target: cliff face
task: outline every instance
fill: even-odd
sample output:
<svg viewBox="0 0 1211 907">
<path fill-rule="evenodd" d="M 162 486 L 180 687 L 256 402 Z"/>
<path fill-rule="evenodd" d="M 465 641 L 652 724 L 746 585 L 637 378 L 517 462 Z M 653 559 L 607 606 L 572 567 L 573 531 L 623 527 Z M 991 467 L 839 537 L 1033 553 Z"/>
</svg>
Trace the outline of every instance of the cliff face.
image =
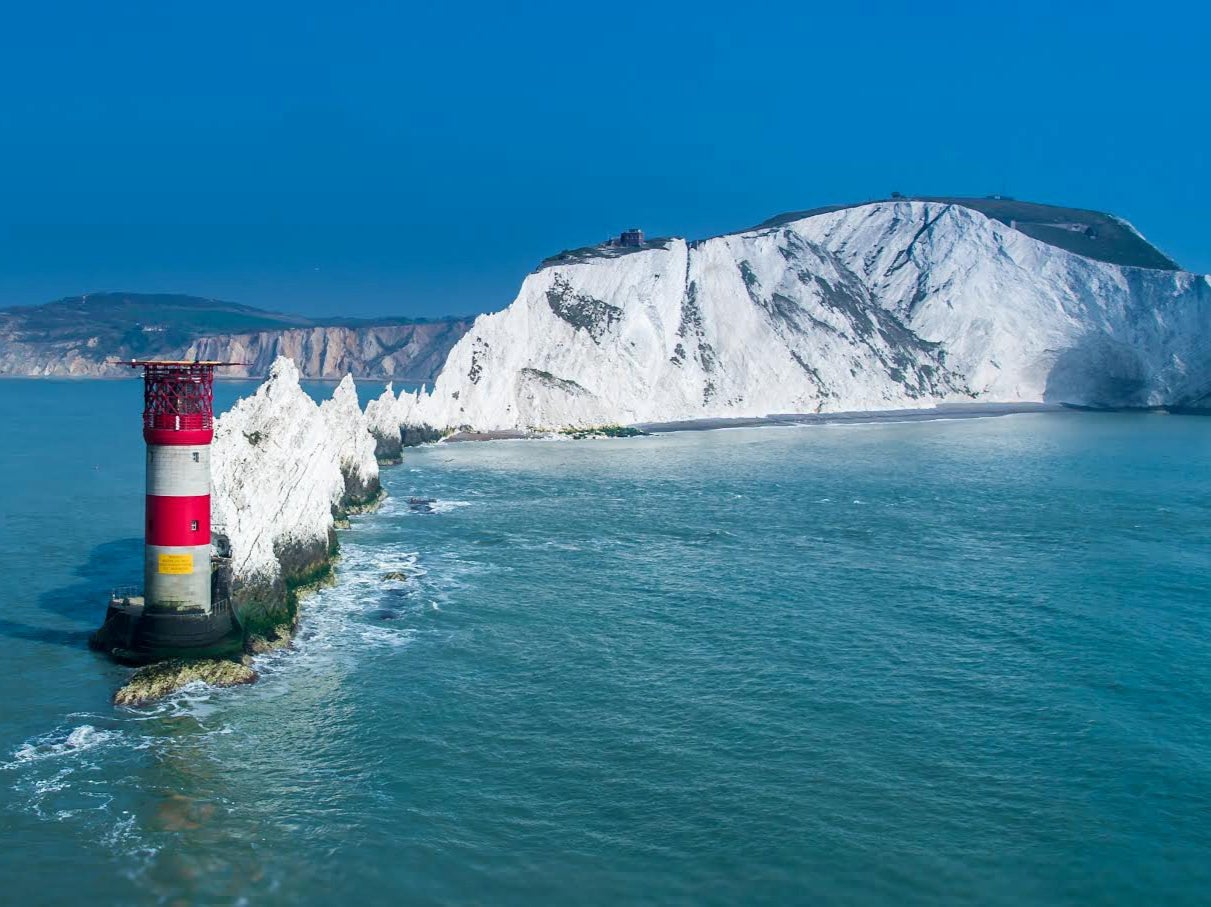
<svg viewBox="0 0 1211 907">
<path fill-rule="evenodd" d="M 456 320 L 410 324 L 351 327 L 317 327 L 200 338 L 182 351 L 181 359 L 210 359 L 246 363 L 229 371 L 232 377 L 267 375 L 270 364 L 280 357 L 289 358 L 295 362 L 303 375 L 312 378 L 335 378 L 351 373 L 359 377 L 394 378 L 411 381 L 428 380 L 437 372 L 454 344 L 470 325 L 469 321 Z"/>
<path fill-rule="evenodd" d="M 305 377 L 338 378 L 346 374 L 416 381 L 430 380 L 470 323 L 470 319 L 446 319 L 430 321 L 388 320 L 380 323 L 337 319 L 324 322 L 195 297 L 128 294 L 95 294 L 32 307 L 0 310 L 0 375 L 47 376 L 103 376 L 120 374 L 120 367 L 105 360 L 136 358 L 200 358 L 245 363 L 223 373 L 233 377 L 259 377 L 267 374 L 272 363 L 281 355 L 294 359 Z"/>
<path fill-rule="evenodd" d="M 1097 259 L 1039 239 L 991 214 L 957 202 L 907 200 L 875 203 L 776 220 L 750 231 L 697 242 L 663 239 L 638 250 L 600 249 L 565 253 L 527 278 L 515 302 L 504 311 L 480 317 L 451 353 L 431 393 L 397 399 L 397 413 L 405 425 L 500 430 L 931 406 L 947 401 L 1052 402 L 1100 406 L 1183 405 L 1206 397 L 1211 387 L 1211 294 L 1207 278 L 1175 269 L 1147 268 Z M 1102 221 L 1070 224 L 1058 216 L 1033 232 L 1081 230 L 1089 247 L 1103 257 L 1143 261 L 1149 245 L 1123 221 L 1109 244 Z"/>
</svg>

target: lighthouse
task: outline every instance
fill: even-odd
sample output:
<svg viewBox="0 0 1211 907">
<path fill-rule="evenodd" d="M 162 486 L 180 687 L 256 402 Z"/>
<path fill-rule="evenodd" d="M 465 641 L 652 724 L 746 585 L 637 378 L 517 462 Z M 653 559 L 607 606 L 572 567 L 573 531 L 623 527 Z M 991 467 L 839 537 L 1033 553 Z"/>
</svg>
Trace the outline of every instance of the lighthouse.
<svg viewBox="0 0 1211 907">
<path fill-rule="evenodd" d="M 230 565 L 212 554 L 210 495 L 210 458 L 213 435 L 213 384 L 215 367 L 232 364 L 212 361 L 122 360 L 123 364 L 143 370 L 144 389 L 143 434 L 146 445 L 146 478 L 143 595 L 114 591 L 104 625 L 93 638 L 97 647 L 135 658 L 190 654 L 219 647 L 233 636 L 234 622 L 228 593 Z"/>
</svg>

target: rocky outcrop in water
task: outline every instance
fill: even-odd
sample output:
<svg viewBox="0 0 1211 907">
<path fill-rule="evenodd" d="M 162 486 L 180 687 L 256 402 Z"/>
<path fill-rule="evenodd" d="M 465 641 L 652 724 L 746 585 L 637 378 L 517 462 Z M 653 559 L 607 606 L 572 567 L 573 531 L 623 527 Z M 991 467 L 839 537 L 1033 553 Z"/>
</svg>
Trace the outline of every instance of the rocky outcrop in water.
<svg viewBox="0 0 1211 907">
<path fill-rule="evenodd" d="M 223 687 L 254 683 L 258 677 L 253 669 L 242 661 L 227 659 L 205 659 L 194 661 L 172 660 L 149 665 L 137 670 L 123 687 L 116 692 L 113 700 L 116 705 L 134 707 L 154 702 L 192 683 L 202 683 L 210 686 Z"/>
<path fill-rule="evenodd" d="M 366 420 L 370 431 L 375 440 L 375 456 L 379 463 L 384 465 L 398 463 L 401 458 L 403 442 L 401 427 L 401 418 L 397 412 L 398 405 L 392 383 L 389 382 L 380 396 L 368 402 L 365 411 Z"/>
<path fill-rule="evenodd" d="M 411 392 L 403 390 L 396 397 L 389 383 L 381 396 L 367 404 L 366 414 L 370 429 L 377 442 L 376 453 L 381 463 L 398 463 L 402 448 L 438 441 L 450 432 L 433 428 L 418 412 L 419 402 L 427 397 L 427 390 L 423 386 L 419 391 Z"/>
<path fill-rule="evenodd" d="M 350 512 L 372 506 L 382 495 L 375 452 L 376 442 L 358 402 L 351 377 L 345 376 L 332 398 L 319 405 L 299 386 L 300 373 L 292 361 L 282 358 L 273 364 L 266 382 L 217 419 L 212 457 L 212 521 L 230 548 L 233 574 L 233 599 L 247 637 L 275 637 L 295 623 L 297 590 L 327 577 L 337 548 L 335 526 Z"/>
</svg>

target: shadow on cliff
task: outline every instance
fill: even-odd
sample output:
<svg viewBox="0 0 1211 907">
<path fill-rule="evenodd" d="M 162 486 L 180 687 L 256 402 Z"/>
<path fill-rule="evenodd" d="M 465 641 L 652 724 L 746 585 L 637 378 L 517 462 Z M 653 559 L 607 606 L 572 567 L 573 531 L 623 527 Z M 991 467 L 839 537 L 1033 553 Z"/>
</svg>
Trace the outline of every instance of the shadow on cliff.
<svg viewBox="0 0 1211 907">
<path fill-rule="evenodd" d="M 101 625 L 104 618 L 109 595 L 116 586 L 141 585 L 143 538 L 136 537 L 106 542 L 94 548 L 85 561 L 73 569 L 71 574 L 80 581 L 48 591 L 39 597 L 38 606 L 62 618 L 77 621 L 82 625 L 80 629 L 41 627 L 0 617 L 0 635 L 10 638 L 52 643 L 76 648 L 85 647 L 90 633 Z"/>
<path fill-rule="evenodd" d="M 1084 336 L 1073 346 L 1058 353 L 1049 372 L 1044 393 L 1044 402 L 1103 408 L 1144 407 L 1148 405 L 1149 383 L 1145 368 L 1134 350 L 1103 335 L 1090 334 Z"/>
</svg>

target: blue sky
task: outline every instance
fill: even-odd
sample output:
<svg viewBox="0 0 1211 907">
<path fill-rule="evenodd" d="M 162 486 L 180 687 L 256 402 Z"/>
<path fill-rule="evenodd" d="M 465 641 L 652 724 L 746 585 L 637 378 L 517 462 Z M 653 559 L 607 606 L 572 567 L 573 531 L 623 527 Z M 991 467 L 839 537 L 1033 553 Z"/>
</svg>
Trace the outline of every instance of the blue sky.
<svg viewBox="0 0 1211 907">
<path fill-rule="evenodd" d="M 494 309 L 510 302 L 521 279 L 544 256 L 641 224 L 650 234 L 704 236 L 746 226 L 786 210 L 904 193 L 981 195 L 995 193 L 1120 213 L 1187 268 L 1211 271 L 1207 209 L 1211 14 L 1194 4 L 748 3 L 436 4 L 159 2 L 24 4 L 7 12 L 0 44 L 0 305 L 25 304 L 97 290 L 183 291 L 309 314 L 426 315 Z"/>
</svg>

